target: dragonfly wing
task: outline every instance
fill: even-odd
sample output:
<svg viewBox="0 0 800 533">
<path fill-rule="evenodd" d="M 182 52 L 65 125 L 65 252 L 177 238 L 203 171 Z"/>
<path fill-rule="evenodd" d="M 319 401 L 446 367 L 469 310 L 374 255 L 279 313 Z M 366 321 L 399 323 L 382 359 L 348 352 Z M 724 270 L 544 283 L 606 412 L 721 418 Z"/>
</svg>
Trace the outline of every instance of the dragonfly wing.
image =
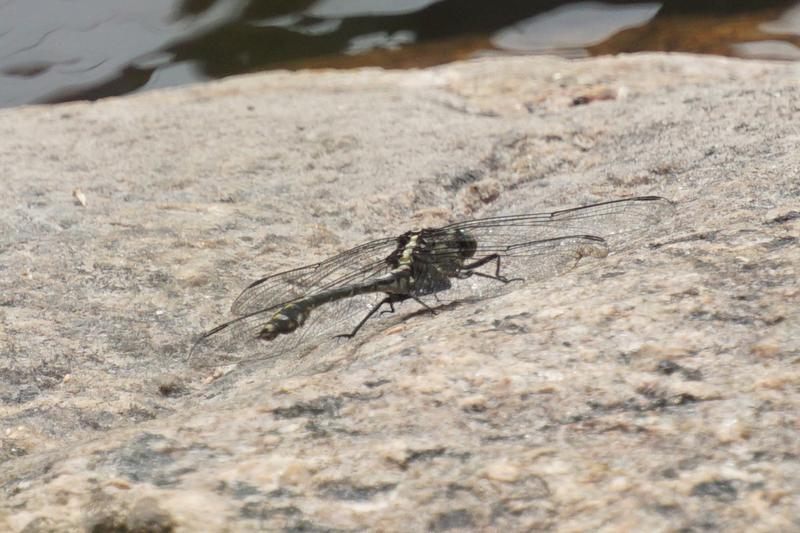
<svg viewBox="0 0 800 533">
<path fill-rule="evenodd" d="M 391 267 L 384 260 L 397 246 L 397 238 L 385 238 L 360 245 L 321 262 L 267 276 L 250 284 L 237 298 L 232 305 L 231 312 L 235 315 L 244 316 L 285 303 L 300 297 L 323 291 L 335 286 L 358 283 L 386 271 Z"/>
<path fill-rule="evenodd" d="M 441 229 L 444 230 L 463 229 L 476 240 L 480 248 L 514 245 L 554 238 L 579 235 L 591 235 L 604 238 L 612 249 L 624 248 L 637 243 L 639 238 L 657 223 L 674 213 L 675 207 L 672 202 L 664 198 L 652 196 L 618 200 L 547 213 L 537 213 L 486 218 L 454 224 Z"/>
<path fill-rule="evenodd" d="M 281 335 L 270 341 L 258 338 L 259 333 L 281 306 L 238 317 L 207 332 L 196 341 L 187 358 L 191 366 L 199 368 L 221 366 L 246 361 L 273 359 L 281 356 L 300 359 L 312 349 L 334 345 L 336 335 L 349 334 L 368 313 L 387 296 L 381 292 L 374 292 L 347 297 L 315 307 L 311 310 L 305 323 L 293 332 Z M 381 316 L 377 312 L 374 317 Z"/>
</svg>

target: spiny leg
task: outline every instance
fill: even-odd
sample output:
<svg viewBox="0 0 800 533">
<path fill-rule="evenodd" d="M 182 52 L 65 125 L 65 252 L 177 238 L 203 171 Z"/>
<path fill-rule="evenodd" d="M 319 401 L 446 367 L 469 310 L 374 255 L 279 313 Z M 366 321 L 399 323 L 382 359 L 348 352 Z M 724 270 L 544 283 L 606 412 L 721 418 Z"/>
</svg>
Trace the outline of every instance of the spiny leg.
<svg viewBox="0 0 800 533">
<path fill-rule="evenodd" d="M 394 308 L 393 303 L 402 301 L 408 298 L 410 296 L 402 295 L 389 295 L 376 304 L 360 322 L 355 327 L 349 334 L 340 334 L 333 337 L 336 338 L 346 338 L 348 339 L 354 337 L 356 334 L 363 326 L 383 305 L 387 304 L 390 306 L 390 310 L 384 312 L 394 312 Z"/>
<path fill-rule="evenodd" d="M 390 314 L 395 312 L 395 307 L 394 309 L 393 301 L 389 301 L 383 300 L 389 305 L 390 309 L 388 310 L 384 310 L 380 312 L 380 316 L 382 316 L 385 314 Z"/>
<path fill-rule="evenodd" d="M 396 312 L 392 303 L 404 301 L 407 299 L 412 299 L 418 303 L 422 306 L 429 312 L 433 315 L 437 315 L 436 311 L 423 301 L 417 297 L 411 294 L 405 295 L 393 295 L 396 296 L 393 300 L 387 302 L 390 308 L 389 310 L 385 310 L 380 313 L 381 317 L 384 314 L 392 313 Z M 436 297 L 435 293 L 433 297 Z"/>
<path fill-rule="evenodd" d="M 381 315 L 385 313 L 391 313 L 395 312 L 393 303 L 398 303 L 409 299 L 413 299 L 428 310 L 433 315 L 437 315 L 436 311 L 429 306 L 424 302 L 415 296 L 410 294 L 406 294 L 400 295 L 394 294 L 386 297 L 376 304 L 360 322 L 355 327 L 349 334 L 340 334 L 333 337 L 336 338 L 353 338 L 356 334 L 371 317 L 383 306 L 389 304 L 390 310 L 381 312 Z"/>
<path fill-rule="evenodd" d="M 437 315 L 437 312 L 423 301 L 417 297 L 413 295 L 407 295 L 404 299 L 408 298 L 412 298 L 413 299 L 427 310 L 432 315 Z M 439 301 L 435 294 L 434 292 L 434 297 Z"/>
<path fill-rule="evenodd" d="M 459 274 L 465 278 L 473 275 L 499 281 L 505 284 L 514 281 L 524 281 L 524 278 L 512 278 L 510 279 L 500 274 L 501 258 L 499 254 L 491 254 L 468 265 L 464 265 Z M 477 271 L 475 269 L 493 261 L 496 262 L 495 274 L 492 275 Z"/>
</svg>

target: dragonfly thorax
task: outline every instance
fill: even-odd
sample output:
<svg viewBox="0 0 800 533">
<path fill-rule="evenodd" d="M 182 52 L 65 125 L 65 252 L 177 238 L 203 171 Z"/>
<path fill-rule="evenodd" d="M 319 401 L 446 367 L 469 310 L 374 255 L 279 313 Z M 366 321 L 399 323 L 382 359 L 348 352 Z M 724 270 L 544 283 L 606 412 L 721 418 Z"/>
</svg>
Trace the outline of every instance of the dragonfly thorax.
<svg viewBox="0 0 800 533">
<path fill-rule="evenodd" d="M 429 276 L 435 275 L 447 277 L 455 275 L 463 266 L 466 260 L 474 255 L 477 249 L 477 243 L 473 237 L 466 232 L 458 229 L 445 231 L 427 229 L 421 231 L 417 239 L 418 245 L 415 251 L 412 268 L 418 275 Z"/>
</svg>

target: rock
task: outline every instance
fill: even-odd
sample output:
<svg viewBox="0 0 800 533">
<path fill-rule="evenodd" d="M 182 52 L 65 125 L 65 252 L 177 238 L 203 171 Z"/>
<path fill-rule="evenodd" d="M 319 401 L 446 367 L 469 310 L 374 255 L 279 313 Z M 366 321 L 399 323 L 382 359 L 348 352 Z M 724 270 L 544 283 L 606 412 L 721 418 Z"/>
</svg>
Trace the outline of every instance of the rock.
<svg viewBox="0 0 800 533">
<path fill-rule="evenodd" d="M 4 190 L 0 203 L 0 531 L 105 530 L 212 531 L 305 529 L 442 530 L 796 530 L 800 489 L 799 314 L 800 174 L 800 65 L 672 54 L 644 54 L 571 61 L 552 58 L 493 58 L 416 71 L 274 72 L 102 101 L 0 110 L 0 165 Z M 434 317 L 408 301 L 371 323 L 353 340 L 301 355 L 196 371 L 186 361 L 195 336 L 224 320 L 231 302 L 243 287 L 266 274 L 317 261 L 367 240 L 463 218 L 546 210 L 651 193 L 674 199 L 677 212 L 634 238 L 609 237 L 610 255 L 585 258 L 569 273 L 537 283 L 521 283 L 498 298 L 443 306 Z"/>
</svg>

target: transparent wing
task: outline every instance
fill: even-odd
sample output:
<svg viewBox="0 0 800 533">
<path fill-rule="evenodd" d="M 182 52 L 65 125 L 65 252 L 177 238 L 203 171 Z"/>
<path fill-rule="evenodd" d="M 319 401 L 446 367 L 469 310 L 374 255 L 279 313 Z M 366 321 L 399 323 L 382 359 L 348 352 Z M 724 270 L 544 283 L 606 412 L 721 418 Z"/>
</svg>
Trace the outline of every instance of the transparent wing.
<svg viewBox="0 0 800 533">
<path fill-rule="evenodd" d="M 603 237 L 613 249 L 631 246 L 642 232 L 673 211 L 675 205 L 662 197 L 646 196 L 607 202 L 552 212 L 493 217 L 455 223 L 436 230 L 444 237 L 457 229 L 465 230 L 478 241 L 476 259 L 500 249 L 531 244 L 548 239 L 579 235 L 591 235 Z M 259 279 L 244 289 L 232 305 L 231 312 L 236 315 L 245 316 L 304 296 L 345 284 L 357 284 L 388 271 L 391 267 L 383 261 L 397 247 L 397 239 L 393 237 L 368 242 L 318 263 L 278 273 Z M 453 243 L 453 254 L 457 253 L 457 243 Z"/>
<path fill-rule="evenodd" d="M 494 247 L 521 245 L 528 243 L 554 238 L 579 235 L 591 235 L 604 238 L 612 250 L 625 248 L 633 244 L 655 224 L 674 213 L 675 205 L 665 198 L 654 196 L 645 196 L 606 202 L 580 207 L 546 213 L 539 213 L 492 217 L 457 223 L 443 227 L 438 231 L 445 232 L 459 229 L 468 232 L 478 243 L 479 251 L 488 250 Z"/>
<path fill-rule="evenodd" d="M 216 327 L 203 335 L 194 345 L 189 356 L 189 363 L 195 367 L 209 367 L 281 357 L 283 366 L 295 367 L 309 350 L 334 343 L 334 335 L 347 334 L 387 296 L 383 291 L 347 297 L 313 308 L 305 324 L 293 332 L 268 341 L 257 338 L 259 333 L 281 305 L 242 316 Z M 501 259 L 501 274 L 509 261 L 511 270 L 526 275 L 525 280 L 541 280 L 564 272 L 574 267 L 581 258 L 589 255 L 602 257 L 608 251 L 603 239 L 591 236 L 571 236 L 498 248 L 494 251 Z M 501 292 L 513 282 L 504 283 L 477 275 L 472 275 L 464 279 L 453 279 L 452 290 L 436 291 L 435 299 L 442 301 L 480 297 Z M 495 274 L 496 262 L 489 262 L 480 269 L 491 276 Z M 376 312 L 370 320 L 372 324 L 381 314 Z"/>
<path fill-rule="evenodd" d="M 397 238 L 385 238 L 365 243 L 321 262 L 267 276 L 252 283 L 238 296 L 232 305 L 231 313 L 245 317 L 307 295 L 323 291 L 335 286 L 358 283 L 388 271 L 389 267 L 384 260 L 397 246 Z"/>
<path fill-rule="evenodd" d="M 191 366 L 199 368 L 219 366 L 245 361 L 253 361 L 283 357 L 299 360 L 310 350 L 336 342 L 335 335 L 350 334 L 354 327 L 377 305 L 385 298 L 386 294 L 376 292 L 347 297 L 317 307 L 312 310 L 305 324 L 289 334 L 280 335 L 273 340 L 269 341 L 258 338 L 259 332 L 281 306 L 278 306 L 239 317 L 218 326 L 202 335 L 195 343 L 190 352 L 188 360 Z M 376 313 L 373 317 L 378 317 L 381 313 Z"/>
</svg>

